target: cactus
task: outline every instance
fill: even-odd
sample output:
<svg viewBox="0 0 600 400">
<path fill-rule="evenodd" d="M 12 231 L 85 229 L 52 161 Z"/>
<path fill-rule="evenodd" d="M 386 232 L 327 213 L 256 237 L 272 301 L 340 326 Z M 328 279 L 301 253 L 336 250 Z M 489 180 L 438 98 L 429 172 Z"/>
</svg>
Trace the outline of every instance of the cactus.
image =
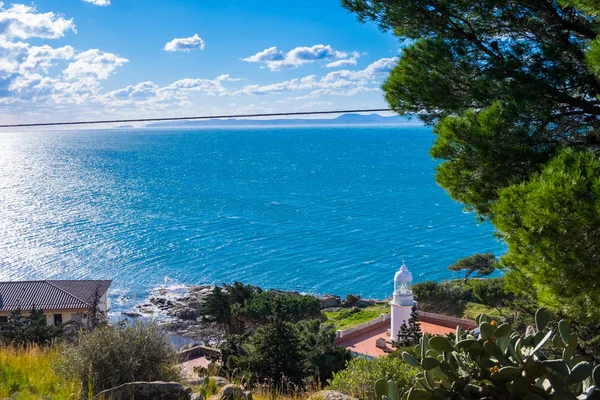
<svg viewBox="0 0 600 400">
<path fill-rule="evenodd" d="M 484 313 L 476 317 L 479 328 L 479 338 L 457 329 L 456 340 L 450 340 L 444 336 L 422 337 L 415 349 L 416 357 L 406 352 L 401 356 L 410 365 L 421 367 L 422 371 L 416 375 L 413 387 L 400 396 L 394 382 L 381 380 L 376 383 L 377 400 L 400 400 L 484 399 L 579 399 L 600 400 L 600 366 L 595 367 L 576 354 L 578 339 L 570 330 L 568 322 L 563 320 L 558 325 L 558 334 L 548 329 L 549 313 L 543 308 L 537 311 L 535 317 L 535 328 L 530 328 L 527 335 L 523 336 L 513 331 L 508 323 L 499 325 Z M 551 359 L 543 350 L 550 346 L 562 351 L 562 359 Z"/>
</svg>

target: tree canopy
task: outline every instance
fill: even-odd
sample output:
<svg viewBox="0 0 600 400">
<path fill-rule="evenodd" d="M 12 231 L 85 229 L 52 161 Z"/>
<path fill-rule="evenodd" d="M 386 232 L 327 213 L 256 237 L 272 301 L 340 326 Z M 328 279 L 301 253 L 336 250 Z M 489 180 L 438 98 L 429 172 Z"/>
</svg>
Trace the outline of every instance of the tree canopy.
<svg viewBox="0 0 600 400">
<path fill-rule="evenodd" d="M 464 280 L 467 281 L 469 277 L 474 273 L 479 277 L 481 277 L 489 275 L 495 271 L 497 267 L 497 262 L 495 256 L 491 253 L 485 253 L 483 254 L 479 253 L 459 260 L 448 267 L 449 270 L 457 272 L 461 271 L 465 272 Z"/>
<path fill-rule="evenodd" d="M 542 304 L 585 319 L 600 319 L 600 299 L 595 278 L 600 277 L 600 265 L 594 263 L 599 254 L 594 240 L 600 227 L 593 211 L 600 208 L 599 198 L 594 194 L 600 130 L 600 2 L 592 0 L 517 0 L 508 2 L 495 0 L 470 1 L 460 0 L 342 0 L 343 4 L 363 21 L 373 20 L 384 30 L 392 30 L 402 41 L 401 57 L 383 87 L 388 104 L 398 113 L 416 115 L 434 128 L 436 139 L 431 151 L 432 156 L 442 161 L 437 168 L 436 180 L 452 197 L 494 224 L 510 249 L 501 262 L 509 269 L 507 284 L 513 291 L 528 291 Z"/>
<path fill-rule="evenodd" d="M 269 317 L 274 314 L 275 300 L 280 302 L 288 321 L 297 322 L 306 319 L 321 318 L 320 306 L 322 301 L 313 296 L 279 292 L 272 290 L 265 291 L 257 286 L 243 284 L 238 281 L 231 285 L 225 284 L 221 287 L 215 287 L 210 295 L 205 299 L 203 312 L 206 319 L 224 325 L 227 334 L 241 335 L 259 326 L 266 325 L 269 321 Z"/>
<path fill-rule="evenodd" d="M 305 320 L 295 323 L 290 322 L 284 306 L 284 295 L 276 294 L 272 301 L 272 313 L 267 324 L 258 328 L 253 334 L 237 335 L 230 335 L 225 342 L 221 344 L 221 356 L 224 368 L 229 373 L 243 376 L 252 383 L 270 383 L 282 391 L 303 386 L 308 383 L 326 382 L 336 372 L 342 369 L 351 358 L 350 352 L 343 348 L 334 346 L 335 334 L 333 327 L 321 325 L 320 320 Z"/>
</svg>

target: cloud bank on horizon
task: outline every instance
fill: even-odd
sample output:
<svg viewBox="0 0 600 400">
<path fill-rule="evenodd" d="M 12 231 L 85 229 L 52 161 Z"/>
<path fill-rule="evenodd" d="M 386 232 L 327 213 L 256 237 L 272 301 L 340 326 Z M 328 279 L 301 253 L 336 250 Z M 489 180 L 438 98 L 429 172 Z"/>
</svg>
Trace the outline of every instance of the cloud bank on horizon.
<svg viewBox="0 0 600 400">
<path fill-rule="evenodd" d="M 108 48 L 101 48 L 102 40 L 90 40 L 91 45 L 85 48 L 84 41 L 74 39 L 95 25 L 77 26 L 75 17 L 37 5 L 14 4 L 8 5 L 0 2 L 0 118 L 8 123 L 43 122 L 57 119 L 82 119 L 102 117 L 123 118 L 157 116 L 180 116 L 184 114 L 301 111 L 318 111 L 335 108 L 378 107 L 385 106 L 379 86 L 399 59 L 395 56 L 380 57 L 364 62 L 368 52 L 351 49 L 336 48 L 329 44 L 316 44 L 283 48 L 276 45 L 261 48 L 253 44 L 257 51 L 244 55 L 238 47 L 229 51 L 229 43 L 215 39 L 215 35 L 173 35 L 171 40 L 159 41 L 144 40 L 145 54 L 133 41 L 130 48 L 106 41 Z M 117 5 L 108 0 L 82 0 L 108 10 Z M 192 64 L 197 67 L 179 75 L 170 69 L 171 62 L 180 69 Z M 141 68 L 150 79 L 141 79 L 135 68 Z M 205 41 L 209 41 L 211 50 L 220 48 L 211 55 L 205 48 Z M 147 57 L 156 59 L 151 64 L 138 61 Z M 128 75 L 121 78 L 120 73 L 126 67 Z M 227 62 L 212 61 L 217 56 Z M 250 48 L 250 43 L 244 43 L 242 48 Z"/>
</svg>

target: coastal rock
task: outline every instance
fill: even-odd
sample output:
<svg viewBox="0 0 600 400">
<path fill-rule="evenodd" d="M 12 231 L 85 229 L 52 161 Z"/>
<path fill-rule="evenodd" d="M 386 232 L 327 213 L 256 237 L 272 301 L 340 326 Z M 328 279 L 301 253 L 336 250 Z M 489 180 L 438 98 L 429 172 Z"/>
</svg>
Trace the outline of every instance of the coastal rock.
<svg viewBox="0 0 600 400">
<path fill-rule="evenodd" d="M 137 400 L 191 400 L 191 389 L 187 388 L 180 384 L 175 382 L 159 382 L 137 382 L 129 383 L 110 389 L 104 391 L 95 396 L 93 400 L 103 400 L 107 399 L 116 400 L 129 400 L 134 398 Z"/>
<path fill-rule="evenodd" d="M 361 307 L 367 307 L 372 306 L 376 304 L 376 301 L 374 300 L 366 299 L 362 299 L 362 298 L 357 301 L 356 306 Z"/>
<path fill-rule="evenodd" d="M 231 384 L 225 378 L 217 376 L 210 376 L 209 379 L 215 382 L 216 386 L 219 388 L 221 388 L 225 386 Z"/>
<path fill-rule="evenodd" d="M 149 298 L 149 302 L 153 305 L 157 307 L 162 310 L 167 310 L 176 306 L 176 304 L 172 301 L 164 297 L 160 297 L 152 296 Z"/>
<path fill-rule="evenodd" d="M 192 308 L 185 306 L 179 306 L 168 310 L 166 313 L 168 316 L 188 321 L 191 320 L 195 320 L 198 318 L 198 314 L 196 310 Z"/>
<path fill-rule="evenodd" d="M 251 400 L 251 392 L 245 392 L 238 386 L 232 384 L 228 384 L 221 388 L 218 394 L 211 396 L 210 400 L 237 400 L 242 399 L 247 400 Z"/>
<path fill-rule="evenodd" d="M 356 399 L 344 393 L 336 391 L 328 390 L 322 390 L 312 395 L 308 400 L 356 400 Z"/>
<path fill-rule="evenodd" d="M 122 312 L 121 314 L 127 317 L 132 318 L 138 318 L 142 316 L 142 314 L 141 313 L 133 312 Z"/>
<path fill-rule="evenodd" d="M 326 308 L 335 307 L 339 307 L 341 303 L 340 297 L 338 296 L 330 295 L 326 295 L 321 298 L 321 307 L 322 309 Z"/>
<path fill-rule="evenodd" d="M 154 314 L 155 312 L 155 306 L 149 303 L 142 303 L 144 304 L 139 304 L 135 306 L 136 309 L 139 313 L 144 314 Z"/>
</svg>

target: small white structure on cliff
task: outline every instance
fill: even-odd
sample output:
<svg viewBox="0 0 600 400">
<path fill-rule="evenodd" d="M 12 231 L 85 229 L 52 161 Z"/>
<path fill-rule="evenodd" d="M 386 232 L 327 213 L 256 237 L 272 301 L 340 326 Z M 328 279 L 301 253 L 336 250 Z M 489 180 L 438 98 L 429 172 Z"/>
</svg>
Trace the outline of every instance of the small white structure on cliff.
<svg viewBox="0 0 600 400">
<path fill-rule="evenodd" d="M 393 341 L 397 341 L 400 328 L 404 322 L 408 323 L 414 301 L 412 289 L 412 275 L 404 263 L 395 275 L 394 280 L 394 292 L 392 301 L 390 302 L 391 308 L 391 324 L 390 339 Z"/>
</svg>

